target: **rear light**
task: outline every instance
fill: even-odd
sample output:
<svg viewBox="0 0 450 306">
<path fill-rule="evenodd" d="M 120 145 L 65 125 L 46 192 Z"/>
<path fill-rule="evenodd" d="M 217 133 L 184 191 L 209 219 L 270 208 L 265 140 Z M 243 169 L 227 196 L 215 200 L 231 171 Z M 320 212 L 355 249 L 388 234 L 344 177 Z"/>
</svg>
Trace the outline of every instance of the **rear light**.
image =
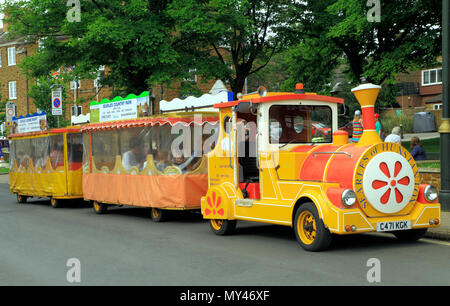
<svg viewBox="0 0 450 306">
<path fill-rule="evenodd" d="M 355 225 L 351 225 L 350 227 L 350 225 L 346 225 L 345 227 L 345 231 L 348 232 L 356 232 L 357 228 Z"/>
</svg>

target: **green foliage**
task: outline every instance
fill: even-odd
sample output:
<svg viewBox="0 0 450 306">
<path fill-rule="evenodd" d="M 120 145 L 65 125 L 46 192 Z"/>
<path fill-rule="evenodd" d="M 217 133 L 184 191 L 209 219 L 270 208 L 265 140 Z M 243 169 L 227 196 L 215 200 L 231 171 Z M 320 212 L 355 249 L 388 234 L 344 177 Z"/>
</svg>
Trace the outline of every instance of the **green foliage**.
<svg viewBox="0 0 450 306">
<path fill-rule="evenodd" d="M 70 125 L 70 119 L 66 119 L 65 116 L 68 105 L 63 102 L 67 100 L 67 93 L 64 87 L 62 92 L 63 96 L 62 95 L 63 105 L 62 104 L 63 116 L 54 116 L 52 114 L 52 108 L 51 104 L 52 94 L 51 95 L 52 90 L 51 86 L 59 83 L 57 82 L 59 81 L 52 78 L 47 78 L 41 77 L 39 83 L 40 84 L 34 84 L 30 89 L 29 95 L 36 107 L 43 111 L 45 111 L 47 116 L 47 124 L 48 128 L 53 128 L 58 127 L 57 121 L 59 117 L 60 122 L 60 126 L 65 126 Z M 59 82 L 63 82 L 62 79 Z"/>
<path fill-rule="evenodd" d="M 201 75 L 210 78 L 214 77 L 221 79 L 230 85 L 232 90 L 235 94 L 242 91 L 246 78 L 264 68 L 274 55 L 282 51 L 286 47 L 287 33 L 292 17 L 292 11 L 295 7 L 295 1 L 281 0 L 208 0 L 201 1 L 190 0 L 174 0 L 170 6 L 169 15 L 177 22 L 176 35 L 180 39 L 189 40 L 189 45 L 185 46 L 186 50 L 184 60 Z M 191 44 L 197 47 L 191 49 Z"/>
<path fill-rule="evenodd" d="M 293 30 L 296 34 L 297 44 L 290 57 L 290 66 L 291 79 L 304 79 L 312 82 L 317 91 L 324 90 L 332 77 L 334 70 L 341 64 L 345 64 L 349 68 L 345 71 L 348 80 L 353 84 L 359 83 L 362 76 L 366 77 L 368 81 L 378 84 L 393 83 L 397 73 L 413 68 L 433 65 L 441 51 L 440 41 L 441 23 L 441 0 L 422 1 L 418 0 L 401 0 L 381 1 L 381 22 L 369 22 L 366 17 L 370 7 L 366 6 L 367 1 L 355 0 L 329 0 L 313 1 L 303 1 L 303 6 L 299 12 L 299 25 Z M 392 97 L 392 94 L 386 92 L 387 96 Z"/>
<path fill-rule="evenodd" d="M 383 128 L 384 131 L 386 135 L 390 134 L 392 130 L 395 126 L 401 126 L 403 131 L 403 133 L 413 133 L 413 117 L 408 115 L 403 112 L 400 115 L 400 116 L 395 113 L 390 113 L 386 115 L 383 116 L 380 121 L 381 121 Z"/>
<path fill-rule="evenodd" d="M 104 65 L 108 67 L 109 71 L 102 83 L 115 88 L 115 95 L 124 92 L 139 93 L 150 88 L 152 84 L 168 82 L 180 75 L 182 61 L 176 49 L 175 43 L 183 45 L 183 41 L 175 42 L 172 34 L 174 30 L 174 21 L 166 14 L 167 0 L 150 1 L 140 0 L 132 0 L 125 2 L 121 0 L 97 1 L 81 1 L 81 22 L 71 22 L 65 17 L 69 9 L 66 5 L 66 1 L 54 0 L 31 0 L 29 1 L 13 1 L 8 4 L 8 19 L 10 36 L 25 37 L 30 41 L 43 39 L 44 48 L 24 60 L 24 67 L 29 69 L 31 77 L 44 77 L 63 66 L 76 67 L 73 73 L 73 77 L 94 79 L 99 66 Z"/>
</svg>

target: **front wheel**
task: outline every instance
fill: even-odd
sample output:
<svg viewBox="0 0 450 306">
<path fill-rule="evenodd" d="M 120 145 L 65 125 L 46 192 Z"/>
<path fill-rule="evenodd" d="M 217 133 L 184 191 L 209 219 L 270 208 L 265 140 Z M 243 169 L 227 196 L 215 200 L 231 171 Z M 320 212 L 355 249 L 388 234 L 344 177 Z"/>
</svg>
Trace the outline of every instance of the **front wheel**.
<svg viewBox="0 0 450 306">
<path fill-rule="evenodd" d="M 236 228 L 236 220 L 216 219 L 210 219 L 210 227 L 213 232 L 217 235 L 228 235 L 233 234 Z"/>
<path fill-rule="evenodd" d="M 404 241 L 415 241 L 419 239 L 424 237 L 427 231 L 427 228 L 422 228 L 424 229 L 414 229 L 402 231 L 396 231 L 392 233 L 397 237 L 397 239 Z"/>
<path fill-rule="evenodd" d="M 327 249 L 330 245 L 332 241 L 332 236 L 328 229 L 324 225 L 323 221 L 319 217 L 316 207 L 311 201 L 300 206 L 295 215 L 294 224 L 295 235 L 299 243 L 305 250 L 312 251 L 321 251 Z"/>
</svg>

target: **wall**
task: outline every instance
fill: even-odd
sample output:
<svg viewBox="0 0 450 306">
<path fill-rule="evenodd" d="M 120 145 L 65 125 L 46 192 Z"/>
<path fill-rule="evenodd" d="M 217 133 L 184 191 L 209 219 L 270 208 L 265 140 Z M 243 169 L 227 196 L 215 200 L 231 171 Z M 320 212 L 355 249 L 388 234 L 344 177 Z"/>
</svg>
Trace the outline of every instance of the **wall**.
<svg viewBox="0 0 450 306">
<path fill-rule="evenodd" d="M 440 169 L 429 169 L 419 168 L 419 170 L 421 177 L 421 183 L 424 184 L 429 184 L 435 186 L 438 190 L 438 192 L 441 188 L 441 180 Z"/>
</svg>

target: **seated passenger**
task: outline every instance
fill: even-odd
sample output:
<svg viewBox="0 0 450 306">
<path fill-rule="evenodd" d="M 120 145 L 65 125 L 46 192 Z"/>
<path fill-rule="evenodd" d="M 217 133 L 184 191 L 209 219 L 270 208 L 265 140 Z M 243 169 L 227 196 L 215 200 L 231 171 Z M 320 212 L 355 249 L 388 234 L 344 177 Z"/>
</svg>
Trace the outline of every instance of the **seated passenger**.
<svg viewBox="0 0 450 306">
<path fill-rule="evenodd" d="M 130 141 L 129 145 L 130 149 L 122 155 L 122 163 L 124 168 L 128 171 L 133 167 L 135 166 L 136 167 L 140 170 L 142 170 L 143 164 L 143 156 L 140 141 L 138 138 L 132 138 Z"/>
<path fill-rule="evenodd" d="M 169 165 L 168 161 L 169 159 L 169 155 L 167 151 L 158 151 L 158 152 L 156 155 L 156 163 L 155 165 L 158 170 L 162 172 L 164 172 L 165 168 Z"/>
</svg>

